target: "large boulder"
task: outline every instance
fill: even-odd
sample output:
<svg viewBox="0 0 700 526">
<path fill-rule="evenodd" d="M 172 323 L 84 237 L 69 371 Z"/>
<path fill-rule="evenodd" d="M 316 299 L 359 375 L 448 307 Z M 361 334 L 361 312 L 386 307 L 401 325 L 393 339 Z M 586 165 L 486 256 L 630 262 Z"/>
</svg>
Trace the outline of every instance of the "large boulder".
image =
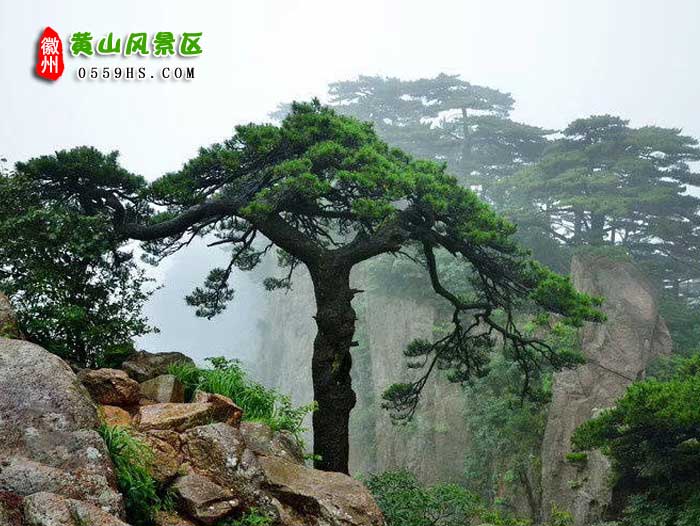
<svg viewBox="0 0 700 526">
<path fill-rule="evenodd" d="M 209 478 L 224 487 L 236 488 L 237 493 L 247 505 L 270 509 L 269 503 L 260 491 L 260 486 L 263 481 L 263 474 L 255 454 L 247 447 L 240 430 L 224 423 L 216 423 L 192 428 L 181 435 L 183 444 L 182 449 L 185 458 L 194 471 Z"/>
<path fill-rule="evenodd" d="M 554 504 L 573 513 L 576 526 L 594 523 L 604 517 L 613 497 L 609 479 L 610 467 L 608 459 L 598 452 L 589 452 L 586 465 L 574 465 L 566 460 L 566 455 L 571 452 L 571 437 L 575 429 L 603 409 L 611 407 L 633 381 L 643 378 L 647 366 L 654 357 L 671 352 L 671 340 L 668 329 L 659 314 L 655 290 L 642 273 L 629 262 L 588 254 L 574 257 L 572 263 L 572 275 L 575 286 L 582 291 L 605 299 L 603 309 L 609 319 L 604 323 L 586 325 L 582 332 L 581 346 L 588 363 L 573 369 L 557 372 L 554 377 L 553 394 L 542 449 L 542 510 L 545 519 Z"/>
<path fill-rule="evenodd" d="M 247 421 L 240 424 L 240 429 L 242 437 L 246 444 L 256 455 L 271 456 L 277 457 L 300 464 L 304 464 L 304 453 L 298 442 L 291 433 L 284 431 L 274 431 L 267 425 L 261 422 L 251 422 Z"/>
<path fill-rule="evenodd" d="M 142 431 L 155 430 L 171 430 L 182 432 L 188 429 L 211 422 L 219 421 L 224 422 L 232 418 L 234 414 L 234 408 L 225 409 L 212 403 L 159 403 L 140 407 L 134 422 L 137 428 Z"/>
<path fill-rule="evenodd" d="M 185 389 L 183 384 L 173 375 L 168 374 L 166 375 L 160 375 L 154 378 L 141 383 L 140 386 L 141 396 L 160 403 L 184 403 L 185 399 Z"/>
<path fill-rule="evenodd" d="M 124 522 L 93 505 L 79 500 L 70 499 L 51 493 L 39 492 L 25 498 L 23 505 L 24 518 L 26 526 L 130 526 Z"/>
<path fill-rule="evenodd" d="M 344 474 L 316 470 L 272 456 L 263 456 L 258 458 L 266 479 L 265 488 L 281 503 L 282 509 L 280 515 L 284 524 L 292 525 L 337 526 L 380 526 L 384 524 L 383 516 L 366 487 L 360 482 Z"/>
<path fill-rule="evenodd" d="M 140 388 L 138 382 L 132 379 L 123 371 L 115 369 L 104 368 L 95 370 L 84 369 L 79 372 L 78 377 L 95 401 L 100 404 L 119 406 L 131 406 L 137 404 L 140 398 Z"/>
<path fill-rule="evenodd" d="M 161 375 L 168 374 L 168 370 L 171 365 L 179 363 L 185 363 L 194 365 L 193 360 L 182 353 L 177 352 L 155 353 L 150 353 L 146 351 L 138 351 L 133 354 L 125 361 L 121 365 L 122 369 L 132 378 L 139 382 L 144 382 Z"/>
<path fill-rule="evenodd" d="M 22 336 L 20 331 L 18 325 L 15 313 L 7 296 L 0 291 L 0 337 L 15 338 L 21 338 Z"/>
<path fill-rule="evenodd" d="M 111 462 L 104 443 L 96 430 L 99 425 L 97 410 L 83 386 L 65 362 L 36 345 L 24 341 L 0 338 L 0 448 L 0 490 L 24 496 L 44 491 L 60 494 L 67 497 L 86 501 L 115 514 L 123 512 L 123 498 L 118 492 Z"/>
<path fill-rule="evenodd" d="M 172 489 L 180 501 L 181 505 L 190 516 L 206 524 L 213 524 L 231 515 L 241 504 L 232 491 L 220 486 L 203 476 L 193 473 L 178 478 L 173 485 Z"/>
<path fill-rule="evenodd" d="M 193 428 L 181 435 L 183 455 L 193 472 L 222 487 L 232 490 L 244 508 L 254 507 L 285 526 L 375 526 L 384 525 L 382 515 L 368 491 L 361 483 L 343 474 L 320 471 L 303 466 L 296 457 L 298 453 L 290 445 L 274 444 L 264 444 L 268 439 L 273 442 L 281 438 L 268 428 L 243 422 L 239 430 L 222 422 Z"/>
</svg>

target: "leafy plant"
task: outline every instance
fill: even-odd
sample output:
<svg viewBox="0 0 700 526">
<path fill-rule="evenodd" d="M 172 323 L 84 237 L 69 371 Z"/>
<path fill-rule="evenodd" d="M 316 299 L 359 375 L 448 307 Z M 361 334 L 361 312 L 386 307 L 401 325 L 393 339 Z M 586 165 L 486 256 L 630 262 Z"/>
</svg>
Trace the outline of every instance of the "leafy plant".
<svg viewBox="0 0 700 526">
<path fill-rule="evenodd" d="M 115 468 L 119 488 L 124 497 L 128 521 L 136 526 L 150 526 L 153 522 L 157 511 L 171 508 L 172 504 L 169 497 L 160 495 L 158 485 L 151 475 L 151 466 L 153 462 L 153 453 L 148 446 L 135 438 L 124 428 L 117 426 L 108 426 L 104 424 L 98 430 L 104 440 Z"/>
<path fill-rule="evenodd" d="M 571 452 L 566 455 L 566 460 L 570 463 L 577 466 L 577 467 L 581 467 L 585 466 L 588 460 L 588 455 L 583 452 Z"/>
<path fill-rule="evenodd" d="M 433 486 L 425 487 L 420 484 L 412 473 L 406 471 L 384 472 L 370 477 L 364 481 L 383 513 L 388 526 L 462 526 L 478 516 L 481 510 L 479 498 L 462 487 L 455 484 L 437 484 Z"/>
</svg>

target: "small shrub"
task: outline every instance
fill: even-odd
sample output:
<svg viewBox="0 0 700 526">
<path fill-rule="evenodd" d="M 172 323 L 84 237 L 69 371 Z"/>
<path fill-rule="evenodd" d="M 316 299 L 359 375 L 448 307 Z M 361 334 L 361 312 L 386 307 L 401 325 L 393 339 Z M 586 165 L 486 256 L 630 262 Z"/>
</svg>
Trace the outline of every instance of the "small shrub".
<svg viewBox="0 0 700 526">
<path fill-rule="evenodd" d="M 161 497 L 158 491 L 158 485 L 151 475 L 150 467 L 153 461 L 153 454 L 149 447 L 133 437 L 126 429 L 117 426 L 111 427 L 103 424 L 98 430 L 104 440 L 115 468 L 119 489 L 124 497 L 128 521 L 135 526 L 151 526 L 157 511 L 171 508 L 171 501 L 167 496 Z"/>
<path fill-rule="evenodd" d="M 383 513 L 388 526 L 461 526 L 469 523 L 480 514 L 480 505 L 478 497 L 457 484 L 438 484 L 427 487 L 420 484 L 412 473 L 405 471 L 387 472 L 369 477 L 365 482 Z"/>
</svg>

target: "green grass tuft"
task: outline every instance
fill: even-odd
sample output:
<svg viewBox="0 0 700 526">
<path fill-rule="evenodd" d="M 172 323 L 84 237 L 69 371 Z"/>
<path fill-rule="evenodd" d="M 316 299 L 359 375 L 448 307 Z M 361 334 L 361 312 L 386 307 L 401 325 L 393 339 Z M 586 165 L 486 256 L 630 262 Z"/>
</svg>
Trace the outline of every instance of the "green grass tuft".
<svg viewBox="0 0 700 526">
<path fill-rule="evenodd" d="M 299 407 L 294 407 L 289 397 L 274 390 L 265 387 L 251 379 L 243 369 L 238 361 L 219 357 L 206 359 L 213 367 L 205 369 L 186 363 L 180 363 L 170 366 L 168 372 L 174 375 L 184 384 L 186 399 L 190 401 L 196 390 L 227 396 L 244 410 L 244 420 L 263 422 L 276 431 L 283 430 L 290 431 L 301 445 L 301 435 L 305 430 L 303 423 L 305 416 L 316 408 L 315 403 Z"/>
<path fill-rule="evenodd" d="M 112 427 L 104 424 L 98 430 L 105 442 L 115 468 L 119 488 L 124 497 L 128 522 L 136 526 L 152 526 L 157 511 L 173 508 L 170 497 L 160 495 L 158 485 L 151 475 L 151 468 L 154 458 L 152 451 L 148 446 L 135 438 L 124 428 L 117 426 Z"/>
</svg>

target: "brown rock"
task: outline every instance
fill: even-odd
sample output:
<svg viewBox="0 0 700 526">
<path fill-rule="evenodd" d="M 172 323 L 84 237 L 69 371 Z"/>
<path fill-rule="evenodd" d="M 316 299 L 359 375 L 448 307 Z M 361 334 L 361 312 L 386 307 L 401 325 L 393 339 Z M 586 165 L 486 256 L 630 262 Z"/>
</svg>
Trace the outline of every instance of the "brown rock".
<svg viewBox="0 0 700 526">
<path fill-rule="evenodd" d="M 150 433 L 134 433 L 134 437 L 148 446 L 152 452 L 154 457 L 151 467 L 151 474 L 155 480 L 161 483 L 165 483 L 173 479 L 179 474 L 179 470 L 182 463 L 182 456 L 178 449 L 176 449 L 167 441 L 163 440 L 155 435 Z"/>
<path fill-rule="evenodd" d="M 92 370 L 84 369 L 77 376 L 90 393 L 92 397 L 97 403 L 106 405 L 129 406 L 138 403 L 140 396 L 139 384 L 133 380 L 123 371 L 115 369 L 102 369 Z"/>
<path fill-rule="evenodd" d="M 146 432 L 146 434 L 154 437 L 169 444 L 173 449 L 179 453 L 181 452 L 182 444 L 180 434 L 174 431 L 168 430 L 160 430 L 154 429 Z"/>
<path fill-rule="evenodd" d="M 142 397 L 161 403 L 184 403 L 185 399 L 185 390 L 183 384 L 173 375 L 161 375 L 141 383 L 140 388 Z"/>
<path fill-rule="evenodd" d="M 183 441 L 183 454 L 196 471 L 206 475 L 221 485 L 238 488 L 249 497 L 253 495 L 259 486 L 263 479 L 262 471 L 252 450 L 248 449 L 239 430 L 224 423 L 217 423 L 196 427 L 180 435 Z"/>
<path fill-rule="evenodd" d="M 366 487 L 360 482 L 342 473 L 320 471 L 270 456 L 261 456 L 259 460 L 265 474 L 267 490 L 287 508 L 286 512 L 294 515 L 305 524 L 341 526 L 381 526 L 385 523 L 382 514 Z"/>
<path fill-rule="evenodd" d="M 278 508 L 272 498 L 260 489 L 265 479 L 255 454 L 246 445 L 239 430 L 224 423 L 216 423 L 191 429 L 181 435 L 183 442 L 182 449 L 186 464 L 192 471 L 207 477 L 221 486 L 233 489 L 246 507 L 254 506 L 274 519 L 278 518 Z"/>
<path fill-rule="evenodd" d="M 144 431 L 153 429 L 182 431 L 217 420 L 222 421 L 228 420 L 233 414 L 232 409 L 227 412 L 211 403 L 191 403 L 187 404 L 165 403 L 141 406 L 135 419 L 135 424 L 139 430 Z"/>
<path fill-rule="evenodd" d="M 23 497 L 10 492 L 0 491 L 0 524 L 3 526 L 23 526 L 23 510 L 22 512 Z"/>
<path fill-rule="evenodd" d="M 274 519 L 278 518 L 278 510 L 272 498 L 260 489 L 265 478 L 254 452 L 247 448 L 239 429 L 222 423 L 196 427 L 182 434 L 182 451 L 187 463 L 193 471 L 207 477 L 221 486 L 231 488 L 241 500 L 245 507 L 254 506 Z"/>
<path fill-rule="evenodd" d="M 238 427 L 243 415 L 243 410 L 238 406 L 229 398 L 223 395 L 208 393 L 198 390 L 194 393 L 193 402 L 210 403 L 215 406 L 217 415 L 221 415 L 216 419 L 225 422 L 234 427 Z"/>
<path fill-rule="evenodd" d="M 40 492 L 24 498 L 23 509 L 26 525 L 31 526 L 84 526 L 88 525 L 111 526 L 130 526 L 124 522 L 95 506 L 82 501 L 66 498 L 52 493 Z"/>
<path fill-rule="evenodd" d="M 246 444 L 256 455 L 273 456 L 286 460 L 300 464 L 304 464 L 304 453 L 300 446 L 291 433 L 287 432 L 275 432 L 266 424 L 259 422 L 242 422 L 240 425 L 241 434 Z"/>
<path fill-rule="evenodd" d="M 207 478 L 197 474 L 191 474 L 178 478 L 172 487 L 185 510 L 194 518 L 206 524 L 212 524 L 230 515 L 240 506 L 240 502 L 231 491 L 218 485 Z"/>
<path fill-rule="evenodd" d="M 132 427 L 132 417 L 127 411 L 117 406 L 105 405 L 100 405 L 98 408 L 99 413 L 106 425 L 113 427 L 117 426 L 122 427 Z"/>
<path fill-rule="evenodd" d="M 15 313 L 7 296 L 0 291 L 0 337 L 13 338 L 18 339 L 23 337 L 19 329 Z"/>
<path fill-rule="evenodd" d="M 172 365 L 178 363 L 185 363 L 194 365 L 192 359 L 181 353 L 176 352 L 160 353 L 151 353 L 144 351 L 140 351 L 131 355 L 126 361 L 122 363 L 122 369 L 132 378 L 139 382 L 144 382 L 160 375 L 168 374 L 168 368 Z"/>
<path fill-rule="evenodd" d="M 103 441 L 97 432 L 99 421 L 96 408 L 85 389 L 64 361 L 38 346 L 25 341 L 0 338 L 0 489 L 24 496 L 46 491 L 89 502 L 116 514 L 123 512 L 123 501 L 118 491 L 111 461 Z"/>
</svg>

